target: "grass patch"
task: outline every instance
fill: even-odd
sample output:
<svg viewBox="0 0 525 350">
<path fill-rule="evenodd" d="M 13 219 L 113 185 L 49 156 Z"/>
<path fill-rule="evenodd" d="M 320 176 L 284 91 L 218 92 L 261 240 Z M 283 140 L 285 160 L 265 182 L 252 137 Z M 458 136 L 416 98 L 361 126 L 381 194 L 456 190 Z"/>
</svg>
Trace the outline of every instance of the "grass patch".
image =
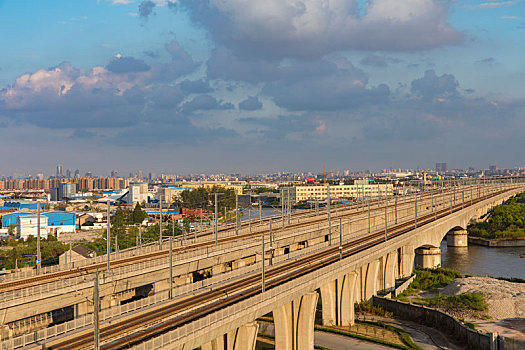
<svg viewBox="0 0 525 350">
<path fill-rule="evenodd" d="M 474 330 L 476 329 L 475 326 L 475 324 L 471 322 L 464 322 L 465 325 L 470 328 Z"/>
<path fill-rule="evenodd" d="M 379 322 L 369 321 L 358 321 L 360 322 L 378 326 L 389 330 L 394 332 L 398 334 L 403 342 L 411 349 L 423 350 L 420 347 L 415 344 L 409 334 L 401 329 L 400 329 L 396 327 Z"/>
<path fill-rule="evenodd" d="M 472 293 L 468 292 L 462 294 L 449 296 L 445 296 L 439 295 L 433 298 L 427 298 L 426 302 L 428 306 L 435 307 L 450 308 L 456 310 L 468 310 L 485 311 L 488 309 L 488 305 L 483 294 L 481 293 Z"/>
<path fill-rule="evenodd" d="M 435 291 L 440 288 L 444 287 L 451 283 L 454 279 L 462 277 L 460 273 L 452 269 L 442 268 L 425 269 L 417 268 L 414 271 L 416 275 L 413 281 L 406 290 L 397 297 L 397 299 L 407 301 L 407 297 L 423 290 L 430 291 Z"/>
<path fill-rule="evenodd" d="M 370 302 L 366 301 L 361 301 L 360 303 L 356 303 L 354 306 L 356 314 L 357 313 L 362 312 L 376 315 L 386 317 L 392 317 L 394 313 L 386 311 L 380 307 L 372 305 Z"/>
</svg>

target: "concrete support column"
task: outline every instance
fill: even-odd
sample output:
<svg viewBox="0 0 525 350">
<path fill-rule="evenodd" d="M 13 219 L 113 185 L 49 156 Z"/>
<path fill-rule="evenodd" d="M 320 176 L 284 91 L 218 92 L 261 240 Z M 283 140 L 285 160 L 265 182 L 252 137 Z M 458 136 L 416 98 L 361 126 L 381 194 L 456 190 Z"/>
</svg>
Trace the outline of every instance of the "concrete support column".
<svg viewBox="0 0 525 350">
<path fill-rule="evenodd" d="M 254 350 L 255 348 L 257 333 L 259 327 L 256 322 L 252 322 L 236 329 L 236 330 L 227 333 L 217 338 L 212 341 L 201 346 L 202 350 Z"/>
<path fill-rule="evenodd" d="M 240 259 L 232 262 L 232 270 L 233 270 L 246 266 L 246 262 L 244 260 Z"/>
<path fill-rule="evenodd" d="M 315 313 L 318 297 L 317 292 L 311 292 L 291 302 L 279 307 L 273 311 L 273 315 L 275 327 L 275 350 L 310 350 L 314 349 L 314 329 Z"/>
<path fill-rule="evenodd" d="M 94 308 L 92 304 L 87 301 L 86 301 L 78 303 L 74 307 L 74 317 L 77 318 L 81 316 L 85 315 L 94 311 Z"/>
<path fill-rule="evenodd" d="M 449 231 L 446 236 L 447 242 L 447 246 L 452 247 L 467 247 L 468 245 L 468 240 L 467 231 L 464 229 L 460 228 L 456 228 Z"/>
<path fill-rule="evenodd" d="M 362 270 L 362 282 L 364 279 L 364 287 L 362 284 L 364 300 L 369 301 L 372 297 L 372 296 L 377 294 L 377 286 L 379 267 L 380 263 L 379 260 L 374 260 L 376 261 L 370 262 L 365 268 L 364 266 L 366 272 L 363 275 L 363 267 Z"/>
<path fill-rule="evenodd" d="M 423 268 L 433 268 L 441 265 L 441 251 L 439 248 L 431 247 L 420 247 L 415 250 L 415 262 L 416 266 Z"/>
<path fill-rule="evenodd" d="M 385 290 L 388 291 L 395 288 L 395 274 L 397 262 L 397 251 L 385 255 L 379 259 L 379 264 L 380 266 L 378 276 L 378 290 L 381 291 Z"/>
<path fill-rule="evenodd" d="M 354 311 L 355 289 L 357 274 L 353 272 L 341 277 L 321 287 L 322 313 L 322 319 L 323 325 L 330 326 L 350 326 L 354 324 Z"/>
<path fill-rule="evenodd" d="M 251 322 L 217 338 L 201 346 L 201 350 L 255 350 L 256 343 L 259 326 L 257 322 Z"/>
<path fill-rule="evenodd" d="M 219 264 L 212 267 L 212 276 L 214 276 L 223 273 L 227 271 L 227 267 L 226 264 Z"/>
<path fill-rule="evenodd" d="M 102 298 L 101 299 L 100 303 L 101 309 L 105 309 L 110 308 L 116 306 L 118 306 L 120 303 L 119 299 L 113 296 L 109 295 Z"/>
<path fill-rule="evenodd" d="M 399 278 L 403 278 L 408 277 L 412 274 L 414 263 L 415 254 L 413 245 L 407 245 L 400 248 L 399 251 L 398 261 L 399 267 Z"/>
<path fill-rule="evenodd" d="M 193 283 L 193 276 L 190 272 L 190 274 L 186 274 L 174 277 L 173 280 L 173 286 L 175 287 Z"/>
</svg>

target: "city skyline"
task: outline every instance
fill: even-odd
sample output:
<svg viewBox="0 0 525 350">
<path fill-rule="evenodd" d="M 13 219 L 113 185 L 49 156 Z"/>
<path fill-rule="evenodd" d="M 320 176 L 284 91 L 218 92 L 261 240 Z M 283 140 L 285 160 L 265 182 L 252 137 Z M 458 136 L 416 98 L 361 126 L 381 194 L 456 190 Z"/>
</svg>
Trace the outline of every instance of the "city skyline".
<svg viewBox="0 0 525 350">
<path fill-rule="evenodd" d="M 283 170 L 330 169 L 434 168 L 435 162 L 447 162 L 451 168 L 462 166 L 509 168 L 522 165 L 524 95 L 520 86 L 525 72 L 521 58 L 525 43 L 524 22 L 525 4 L 520 1 L 460 1 L 414 0 L 401 3 L 389 0 L 331 2 L 325 7 L 317 0 L 253 2 L 240 1 L 88 0 L 81 2 L 57 1 L 53 7 L 34 1 L 31 6 L 12 0 L 0 0 L 0 17 L 6 32 L 0 39 L 6 53 L 0 58 L 0 136 L 10 150 L 1 154 L 2 172 L 50 172 L 54 163 L 105 174 L 114 169 L 122 169 L 122 175 L 141 167 L 158 173 L 174 171 L 179 173 L 241 171 L 252 173 Z M 28 23 L 21 31 L 20 22 Z"/>
</svg>

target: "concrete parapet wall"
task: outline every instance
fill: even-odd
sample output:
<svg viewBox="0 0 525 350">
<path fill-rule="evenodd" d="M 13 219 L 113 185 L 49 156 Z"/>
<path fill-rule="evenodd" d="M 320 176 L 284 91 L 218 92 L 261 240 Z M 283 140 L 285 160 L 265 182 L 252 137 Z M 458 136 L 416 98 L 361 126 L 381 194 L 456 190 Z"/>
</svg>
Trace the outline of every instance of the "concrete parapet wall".
<svg viewBox="0 0 525 350">
<path fill-rule="evenodd" d="M 452 316 L 441 311 L 425 307 L 385 298 L 374 296 L 372 300 L 373 305 L 380 307 L 385 310 L 391 312 L 396 316 L 413 321 L 420 322 L 441 331 L 445 334 L 449 334 L 471 349 L 490 350 L 497 349 L 497 336 L 491 333 L 482 333 L 466 326 L 461 322 Z"/>
<path fill-rule="evenodd" d="M 394 290 L 394 296 L 398 297 L 397 296 L 399 295 L 408 288 L 408 287 L 412 282 L 416 276 L 417 275 L 412 275 L 411 277 Z"/>
</svg>

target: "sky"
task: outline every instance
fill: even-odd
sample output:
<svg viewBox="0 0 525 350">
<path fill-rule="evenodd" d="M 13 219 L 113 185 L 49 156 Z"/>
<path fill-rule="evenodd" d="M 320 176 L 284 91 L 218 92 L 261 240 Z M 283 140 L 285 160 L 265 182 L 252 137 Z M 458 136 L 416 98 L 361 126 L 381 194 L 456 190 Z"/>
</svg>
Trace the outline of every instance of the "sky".
<svg viewBox="0 0 525 350">
<path fill-rule="evenodd" d="M 450 168 L 478 168 L 523 166 L 525 141 L 525 1 L 519 0 L 367 0 L 64 0 L 42 1 L 0 0 L 0 139 L 3 144 L 0 173 L 20 172 L 53 174 L 56 165 L 104 174 L 115 168 L 123 174 L 141 169 L 158 173 L 242 172 L 249 173 L 333 169 L 434 168 L 435 162 L 447 162 Z"/>
</svg>

